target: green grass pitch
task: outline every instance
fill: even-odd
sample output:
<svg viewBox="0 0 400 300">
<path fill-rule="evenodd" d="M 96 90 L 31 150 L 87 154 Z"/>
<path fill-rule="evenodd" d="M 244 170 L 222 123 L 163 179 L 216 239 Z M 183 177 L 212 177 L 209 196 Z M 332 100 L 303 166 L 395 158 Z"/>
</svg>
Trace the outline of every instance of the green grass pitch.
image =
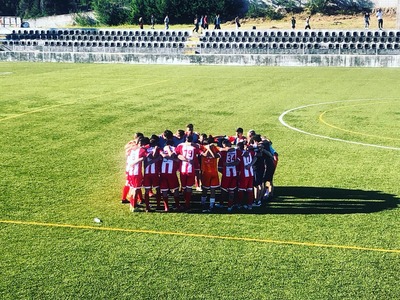
<svg viewBox="0 0 400 300">
<path fill-rule="evenodd" d="M 400 90 L 398 69 L 229 67 L 225 66 L 184 66 L 12 63 L 1 62 L 0 67 L 0 299 L 398 299 L 400 295 L 400 208 Z M 119 203 L 124 177 L 124 146 L 134 132 L 160 133 L 165 129 L 183 129 L 187 123 L 194 123 L 196 131 L 217 135 L 234 133 L 235 128 L 254 129 L 271 138 L 280 158 L 275 177 L 277 199 L 264 209 L 246 213 L 241 212 L 208 214 L 194 213 L 130 213 L 128 207 Z M 103 219 L 101 225 L 93 222 L 94 216 Z"/>
</svg>

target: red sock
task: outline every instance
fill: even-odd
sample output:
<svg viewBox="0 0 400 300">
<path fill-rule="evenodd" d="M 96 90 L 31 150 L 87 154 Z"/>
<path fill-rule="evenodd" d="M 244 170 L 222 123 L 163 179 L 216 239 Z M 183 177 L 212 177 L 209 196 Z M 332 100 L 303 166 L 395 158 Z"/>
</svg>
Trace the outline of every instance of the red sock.
<svg viewBox="0 0 400 300">
<path fill-rule="evenodd" d="M 126 199 L 129 192 L 130 188 L 129 186 L 125 185 L 122 192 L 122 198 L 121 198 L 122 200 Z"/>
<path fill-rule="evenodd" d="M 136 191 L 134 195 L 130 197 L 130 202 L 131 206 L 135 208 L 137 205 L 137 193 Z"/>
</svg>

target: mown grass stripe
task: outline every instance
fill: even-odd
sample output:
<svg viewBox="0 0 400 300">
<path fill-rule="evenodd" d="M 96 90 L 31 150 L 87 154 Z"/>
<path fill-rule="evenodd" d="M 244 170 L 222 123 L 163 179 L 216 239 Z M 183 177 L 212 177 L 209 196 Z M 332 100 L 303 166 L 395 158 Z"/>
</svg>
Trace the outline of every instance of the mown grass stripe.
<svg viewBox="0 0 400 300">
<path fill-rule="evenodd" d="M 230 240 L 273 244 L 302 246 L 326 248 L 332 248 L 350 250 L 355 250 L 379 252 L 392 253 L 400 254 L 400 249 L 395 249 L 373 248 L 357 246 L 343 245 L 327 244 L 291 241 L 283 241 L 267 239 L 250 238 L 246 237 L 222 236 L 192 233 L 176 232 L 160 231 L 140 229 L 132 229 L 108 227 L 97 226 L 77 225 L 68 224 L 46 223 L 28 221 L 6 220 L 0 220 L 0 223 L 6 224 L 25 225 L 39 226 L 56 227 L 76 229 L 95 230 L 140 233 L 148 234 L 167 235 L 201 238 L 213 239 Z"/>
</svg>

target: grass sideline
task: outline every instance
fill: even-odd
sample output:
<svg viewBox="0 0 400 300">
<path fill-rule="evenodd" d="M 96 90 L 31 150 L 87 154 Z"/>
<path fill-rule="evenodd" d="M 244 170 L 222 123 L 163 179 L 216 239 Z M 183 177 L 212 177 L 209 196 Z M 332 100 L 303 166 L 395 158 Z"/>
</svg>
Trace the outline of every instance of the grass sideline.
<svg viewBox="0 0 400 300">
<path fill-rule="evenodd" d="M 302 106 L 284 117 L 285 122 L 306 132 L 368 144 L 400 148 L 398 69 L 318 68 L 286 68 L 207 66 L 161 66 L 18 63 L 0 63 L 0 80 L 3 93 L 0 97 L 1 156 L 0 181 L 0 219 L 1 223 L 0 294 L 3 299 L 117 298 L 122 299 L 321 299 L 325 298 L 394 299 L 399 297 L 400 254 L 363 249 L 400 250 L 399 189 L 400 152 L 324 139 L 291 130 L 278 121 L 283 112 Z M 123 146 L 133 132 L 157 133 L 167 128 L 175 130 L 193 122 L 196 130 L 213 134 L 233 133 L 235 127 L 253 128 L 271 137 L 280 156 L 276 179 L 278 201 L 269 204 L 267 208 L 253 213 L 183 214 L 133 214 L 119 202 L 123 179 L 124 159 Z M 291 244 L 261 243 L 256 240 L 295 242 Z M 94 216 L 103 219 L 102 225 L 93 224 Z M 321 247 L 317 245 L 339 245 L 347 248 Z M 55 224 L 61 226 L 39 226 L 32 223 Z"/>
</svg>

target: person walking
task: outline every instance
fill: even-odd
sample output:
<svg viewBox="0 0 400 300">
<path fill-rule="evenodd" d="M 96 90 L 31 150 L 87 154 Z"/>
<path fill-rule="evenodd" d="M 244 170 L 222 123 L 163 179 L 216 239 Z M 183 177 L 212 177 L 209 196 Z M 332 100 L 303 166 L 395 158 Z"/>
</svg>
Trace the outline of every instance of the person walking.
<svg viewBox="0 0 400 300">
<path fill-rule="evenodd" d="M 208 18 L 206 14 L 203 19 L 203 28 L 206 30 L 208 30 L 209 27 L 208 22 Z"/>
<path fill-rule="evenodd" d="M 305 26 L 305 30 L 310 29 L 311 29 L 310 22 L 311 15 L 310 17 L 309 15 L 306 19 Z"/>
<path fill-rule="evenodd" d="M 197 15 L 196 15 L 193 22 L 194 26 L 193 30 L 191 31 L 198 33 L 199 27 L 199 23 Z"/>
</svg>

